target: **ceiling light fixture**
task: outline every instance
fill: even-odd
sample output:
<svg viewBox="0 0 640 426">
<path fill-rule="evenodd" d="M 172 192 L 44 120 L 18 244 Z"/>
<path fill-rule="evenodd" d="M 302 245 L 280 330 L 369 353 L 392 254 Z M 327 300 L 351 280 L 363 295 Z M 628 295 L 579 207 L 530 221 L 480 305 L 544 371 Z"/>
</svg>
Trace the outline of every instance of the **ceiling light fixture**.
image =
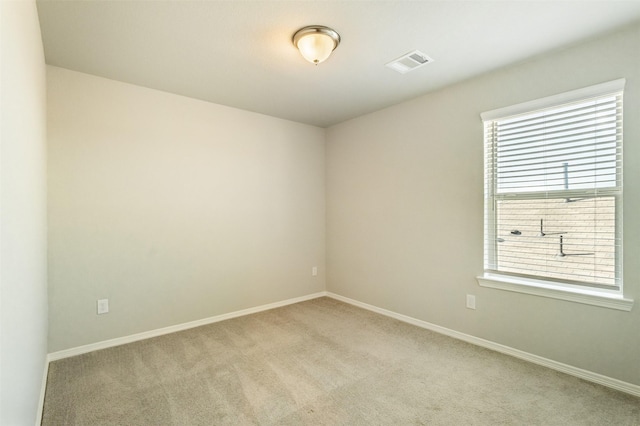
<svg viewBox="0 0 640 426">
<path fill-rule="evenodd" d="M 315 25 L 305 27 L 298 30 L 293 36 L 293 44 L 297 47 L 304 58 L 308 61 L 317 65 L 326 60 L 339 44 L 341 40 L 340 35 L 334 30 L 324 26 Z"/>
</svg>

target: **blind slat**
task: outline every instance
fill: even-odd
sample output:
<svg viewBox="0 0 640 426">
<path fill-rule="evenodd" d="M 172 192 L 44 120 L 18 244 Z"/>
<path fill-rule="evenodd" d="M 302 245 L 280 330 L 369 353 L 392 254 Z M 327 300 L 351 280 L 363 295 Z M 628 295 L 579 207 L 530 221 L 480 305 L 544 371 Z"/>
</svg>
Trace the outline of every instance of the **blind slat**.
<svg viewBox="0 0 640 426">
<path fill-rule="evenodd" d="M 552 126 L 539 126 L 519 129 L 519 131 L 505 131 L 502 127 L 498 127 L 496 131 L 497 139 L 502 142 L 508 143 L 514 140 L 520 140 L 526 138 L 537 138 L 546 137 L 546 135 L 554 134 L 559 135 L 559 134 L 574 133 L 581 130 L 590 129 L 590 131 L 599 130 L 609 130 L 616 127 L 619 123 L 616 112 L 613 110 L 613 117 L 606 116 L 595 119 L 584 118 L 580 120 L 572 121 L 566 121 L 558 122 Z"/>
<path fill-rule="evenodd" d="M 549 111 L 545 114 L 536 116 L 526 115 L 515 118 L 500 120 L 501 128 L 507 130 L 517 130 L 528 127 L 532 127 L 549 123 L 556 123 L 559 121 L 579 121 L 581 117 L 605 114 L 610 111 L 618 111 L 622 109 L 622 98 L 599 104 L 584 105 L 584 103 L 572 110 L 561 110 L 558 112 L 553 112 Z"/>
</svg>

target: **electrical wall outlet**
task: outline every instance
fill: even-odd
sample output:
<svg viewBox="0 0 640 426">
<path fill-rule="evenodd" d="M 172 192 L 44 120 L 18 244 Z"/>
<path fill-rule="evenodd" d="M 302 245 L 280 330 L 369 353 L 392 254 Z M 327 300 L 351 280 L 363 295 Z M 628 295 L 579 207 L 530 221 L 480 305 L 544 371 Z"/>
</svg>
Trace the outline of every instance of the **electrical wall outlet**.
<svg viewBox="0 0 640 426">
<path fill-rule="evenodd" d="M 476 309 L 476 299 L 474 295 L 466 295 L 466 307 L 470 309 Z"/>
<path fill-rule="evenodd" d="M 313 268 L 312 266 L 312 276 L 317 276 L 318 274 L 318 269 L 315 265 Z"/>
<path fill-rule="evenodd" d="M 109 303 L 108 299 L 100 299 L 98 300 L 97 301 L 97 313 L 98 315 L 103 314 L 105 314 L 109 312 Z"/>
</svg>

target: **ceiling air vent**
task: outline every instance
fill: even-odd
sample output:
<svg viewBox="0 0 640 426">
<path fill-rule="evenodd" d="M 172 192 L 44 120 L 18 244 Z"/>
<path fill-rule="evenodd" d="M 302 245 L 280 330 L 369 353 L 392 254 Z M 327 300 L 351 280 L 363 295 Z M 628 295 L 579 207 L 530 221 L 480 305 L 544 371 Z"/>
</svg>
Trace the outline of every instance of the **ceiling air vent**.
<svg viewBox="0 0 640 426">
<path fill-rule="evenodd" d="M 416 50 L 406 54 L 399 58 L 386 64 L 386 66 L 402 74 L 409 72 L 434 61 L 433 59 L 421 52 Z"/>
</svg>

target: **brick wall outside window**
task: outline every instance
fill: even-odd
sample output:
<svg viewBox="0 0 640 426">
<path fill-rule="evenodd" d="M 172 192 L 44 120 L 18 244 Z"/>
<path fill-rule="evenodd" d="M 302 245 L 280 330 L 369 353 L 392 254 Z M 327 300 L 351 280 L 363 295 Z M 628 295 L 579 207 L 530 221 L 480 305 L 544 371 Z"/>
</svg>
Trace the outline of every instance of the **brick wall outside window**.
<svg viewBox="0 0 640 426">
<path fill-rule="evenodd" d="M 615 197 L 600 197 L 583 199 L 574 198 L 568 202 L 564 199 L 502 200 L 498 202 L 496 213 L 497 223 L 497 265 L 499 271 L 561 279 L 575 279 L 577 273 L 583 281 L 615 286 Z M 562 235 L 563 243 L 562 251 L 566 256 L 560 256 L 560 235 Z M 540 223 L 543 219 L 543 231 L 545 235 L 541 235 Z"/>
</svg>

